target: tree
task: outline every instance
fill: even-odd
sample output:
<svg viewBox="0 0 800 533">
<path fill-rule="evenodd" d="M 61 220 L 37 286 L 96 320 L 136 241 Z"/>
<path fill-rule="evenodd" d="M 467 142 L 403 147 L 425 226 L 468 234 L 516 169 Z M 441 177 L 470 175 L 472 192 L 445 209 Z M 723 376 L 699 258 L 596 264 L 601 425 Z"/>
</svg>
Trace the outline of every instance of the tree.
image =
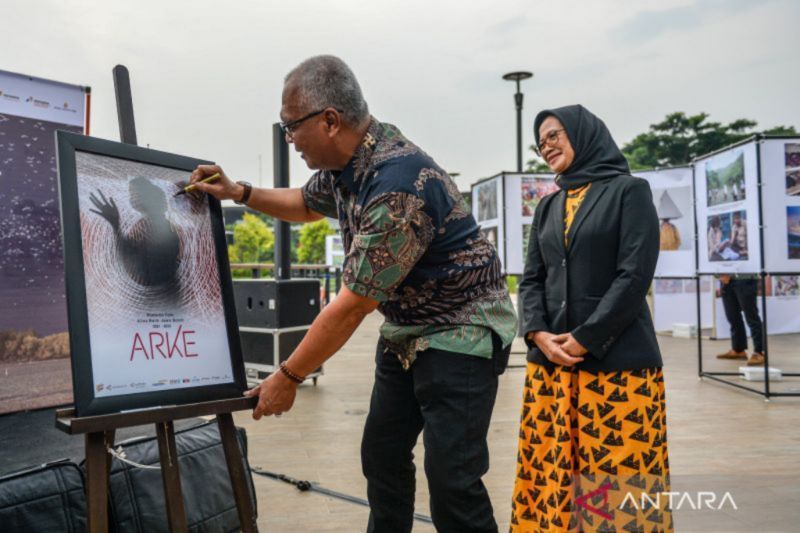
<svg viewBox="0 0 800 533">
<path fill-rule="evenodd" d="M 326 218 L 312 223 L 306 223 L 301 227 L 298 245 L 298 259 L 300 263 L 311 264 L 323 264 L 325 261 L 325 237 L 337 233 L 330 226 Z"/>
<path fill-rule="evenodd" d="M 263 219 L 256 215 L 244 213 L 242 220 L 233 227 L 233 244 L 228 247 L 230 263 L 259 263 L 272 261 L 274 257 L 274 246 L 275 240 L 274 233 Z"/>
<path fill-rule="evenodd" d="M 675 112 L 668 115 L 662 122 L 650 125 L 650 131 L 638 135 L 621 148 L 633 170 L 649 168 L 682 165 L 690 163 L 694 158 L 714 151 L 747 138 L 758 132 L 755 128 L 758 122 L 747 119 L 739 119 L 727 124 L 708 121 L 709 114 L 705 113 L 689 116 L 682 112 Z M 794 127 L 777 126 L 760 132 L 767 135 L 797 134 Z"/>
</svg>

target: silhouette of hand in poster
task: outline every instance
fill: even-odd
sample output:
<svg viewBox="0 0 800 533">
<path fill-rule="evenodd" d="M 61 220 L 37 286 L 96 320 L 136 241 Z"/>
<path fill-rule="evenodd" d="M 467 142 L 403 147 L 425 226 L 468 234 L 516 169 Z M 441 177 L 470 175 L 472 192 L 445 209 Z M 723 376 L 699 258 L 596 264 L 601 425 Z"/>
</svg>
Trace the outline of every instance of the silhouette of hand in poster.
<svg viewBox="0 0 800 533">
<path fill-rule="evenodd" d="M 120 229 L 120 216 L 118 208 L 112 197 L 106 198 L 102 191 L 90 194 L 90 200 L 96 208 L 89 210 L 107 220 L 114 230 L 116 243 L 123 268 L 131 278 L 140 285 L 159 288 L 160 296 L 173 299 L 178 292 L 177 271 L 180 261 L 180 241 L 177 231 L 167 217 L 169 207 L 167 197 L 159 187 L 143 177 L 136 177 L 128 182 L 130 206 L 143 216 L 134 222 L 129 230 L 124 235 Z"/>
<path fill-rule="evenodd" d="M 113 198 L 107 199 L 102 191 L 98 190 L 96 196 L 95 192 L 90 194 L 90 200 L 97 209 L 90 209 L 90 211 L 99 215 L 106 219 L 111 225 L 115 232 L 119 230 L 119 210 Z"/>
</svg>

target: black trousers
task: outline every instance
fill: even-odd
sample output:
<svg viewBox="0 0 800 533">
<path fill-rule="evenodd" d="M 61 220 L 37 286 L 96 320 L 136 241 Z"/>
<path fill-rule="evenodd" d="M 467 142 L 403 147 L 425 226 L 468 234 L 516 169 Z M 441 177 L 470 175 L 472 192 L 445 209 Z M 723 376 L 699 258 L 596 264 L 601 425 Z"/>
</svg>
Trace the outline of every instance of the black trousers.
<svg viewBox="0 0 800 533">
<path fill-rule="evenodd" d="M 488 493 L 481 479 L 489 467 L 487 434 L 497 390 L 498 358 L 491 359 L 431 349 L 421 352 L 409 370 L 405 371 L 394 353 L 384 351 L 383 343 L 379 342 L 376 355 L 375 382 L 361 448 L 363 472 L 366 478 L 370 512 L 368 532 L 411 532 L 415 494 L 415 469 L 412 450 L 421 431 L 425 450 L 424 466 L 429 485 L 431 514 L 437 531 L 458 533 L 477 532 L 497 532 L 497 527 Z"/>
<path fill-rule="evenodd" d="M 722 285 L 721 294 L 727 320 L 730 324 L 732 348 L 736 351 L 745 351 L 747 347 L 747 336 L 742 314 L 747 322 L 751 335 L 755 352 L 763 352 L 763 329 L 757 306 L 757 293 L 758 279 L 731 279 L 730 283 Z"/>
</svg>

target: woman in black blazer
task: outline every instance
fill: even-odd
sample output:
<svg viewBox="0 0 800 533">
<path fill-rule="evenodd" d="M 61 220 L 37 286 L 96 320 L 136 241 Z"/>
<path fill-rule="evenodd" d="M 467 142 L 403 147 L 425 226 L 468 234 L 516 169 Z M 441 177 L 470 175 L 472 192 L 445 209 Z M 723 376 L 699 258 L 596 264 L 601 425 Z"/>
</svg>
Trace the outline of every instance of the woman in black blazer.
<svg viewBox="0 0 800 533">
<path fill-rule="evenodd" d="M 665 403 L 662 361 L 646 299 L 659 252 L 659 225 L 648 182 L 630 175 L 628 164 L 602 121 L 580 105 L 543 111 L 535 118 L 534 131 L 539 152 L 556 175 L 561 190 L 542 199 L 534 212 L 524 274 L 519 290 L 519 308 L 528 351 L 511 531 L 656 531 L 672 531 L 672 520 L 665 492 L 669 491 Z"/>
</svg>

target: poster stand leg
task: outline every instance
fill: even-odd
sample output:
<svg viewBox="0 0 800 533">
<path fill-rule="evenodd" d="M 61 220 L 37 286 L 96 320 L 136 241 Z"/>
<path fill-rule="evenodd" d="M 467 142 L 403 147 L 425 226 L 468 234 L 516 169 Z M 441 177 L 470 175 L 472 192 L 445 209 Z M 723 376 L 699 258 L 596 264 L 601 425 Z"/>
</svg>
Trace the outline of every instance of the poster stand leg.
<svg viewBox="0 0 800 533">
<path fill-rule="evenodd" d="M 761 294 L 761 298 L 763 313 L 762 337 L 764 361 L 764 370 L 765 374 L 764 378 L 764 392 L 765 400 L 769 402 L 770 394 L 769 357 L 768 353 L 767 336 L 768 327 L 767 324 L 767 312 L 766 289 L 766 274 L 762 272 L 760 276 Z"/>
<path fill-rule="evenodd" d="M 696 313 L 697 321 L 696 326 L 697 338 L 698 360 L 698 375 L 701 380 L 703 376 L 702 343 L 702 328 L 701 305 L 701 288 L 700 275 L 695 276 L 696 286 Z"/>
<path fill-rule="evenodd" d="M 132 412 L 82 417 L 75 417 L 74 408 L 56 410 L 56 427 L 68 434 L 85 434 L 86 454 L 86 472 L 87 530 L 91 533 L 105 533 L 109 530 L 108 513 L 108 490 L 111 459 L 108 449 L 113 447 L 116 429 L 152 423 L 156 426 L 157 437 L 169 528 L 171 532 L 187 531 L 187 521 L 181 488 L 174 428 L 174 420 L 201 416 L 216 415 L 222 444 L 235 499 L 242 533 L 253 533 L 258 531 L 255 510 L 251 500 L 245 471 L 233 421 L 232 412 L 240 410 L 253 409 L 259 399 L 246 397 L 175 406 L 146 409 Z"/>
<path fill-rule="evenodd" d="M 108 505 L 107 501 L 109 475 L 111 460 L 107 451 L 109 447 L 113 447 L 115 430 L 87 433 L 85 437 L 86 445 L 85 459 L 86 471 L 87 531 L 92 532 L 107 531 L 108 519 Z"/>
</svg>

